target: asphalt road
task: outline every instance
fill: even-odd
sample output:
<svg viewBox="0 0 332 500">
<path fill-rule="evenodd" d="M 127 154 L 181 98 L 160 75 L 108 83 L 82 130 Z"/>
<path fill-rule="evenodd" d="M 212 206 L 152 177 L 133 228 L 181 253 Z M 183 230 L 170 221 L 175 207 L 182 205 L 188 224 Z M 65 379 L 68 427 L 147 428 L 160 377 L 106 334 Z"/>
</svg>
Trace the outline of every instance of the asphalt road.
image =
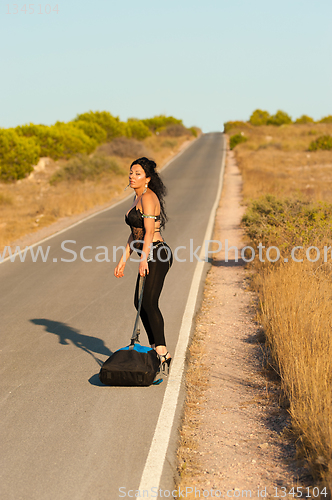
<svg viewBox="0 0 332 500">
<path fill-rule="evenodd" d="M 1 294 L 0 299 L 0 342 L 1 370 L 0 399 L 1 415 L 0 498 L 7 500 L 111 500 L 119 498 L 119 487 L 124 491 L 138 488 L 163 399 L 166 383 L 148 388 L 113 388 L 101 386 L 98 379 L 100 364 L 115 350 L 128 344 L 135 316 L 133 294 L 138 264 L 128 261 L 123 279 L 114 278 L 113 246 L 125 245 L 130 230 L 124 222 L 124 215 L 131 204 L 131 198 L 53 237 L 42 244 L 45 254 L 49 246 L 47 261 L 32 261 L 28 254 L 25 261 L 5 262 L 0 265 Z M 173 250 L 181 245 L 177 256 L 187 262 L 175 261 L 166 279 L 160 302 L 165 321 L 168 348 L 173 354 L 196 262 L 195 256 L 190 260 L 190 239 L 195 250 L 201 244 L 217 191 L 224 145 L 222 133 L 211 133 L 202 136 L 166 168 L 162 175 L 169 192 L 166 199 L 169 221 L 163 236 Z M 166 462 L 162 479 L 163 487 L 173 488 L 174 461 L 171 456 Z M 105 258 L 105 249 L 97 246 L 107 247 L 111 262 L 96 262 L 96 255 L 101 260 Z M 174 432 L 169 453 L 174 456 L 176 432 Z M 83 257 L 92 262 L 85 262 L 79 256 L 83 246 L 93 247 L 84 249 Z M 141 344 L 148 344 L 144 330 L 141 336 Z"/>
</svg>

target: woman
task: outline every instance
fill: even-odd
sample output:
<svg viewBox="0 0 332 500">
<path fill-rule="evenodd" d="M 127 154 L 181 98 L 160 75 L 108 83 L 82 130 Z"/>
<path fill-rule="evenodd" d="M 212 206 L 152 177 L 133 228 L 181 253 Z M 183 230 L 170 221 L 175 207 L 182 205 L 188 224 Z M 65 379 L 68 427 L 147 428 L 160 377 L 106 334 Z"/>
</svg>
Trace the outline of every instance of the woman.
<svg viewBox="0 0 332 500">
<path fill-rule="evenodd" d="M 160 361 L 160 372 L 167 375 L 172 357 L 167 350 L 164 333 L 164 320 L 159 308 L 158 303 L 165 277 L 173 262 L 172 252 L 161 236 L 161 229 L 167 221 L 164 205 L 164 197 L 166 193 L 166 189 L 159 175 L 156 171 L 156 165 L 154 161 L 143 157 L 134 161 L 131 165 L 129 176 L 129 186 L 135 190 L 136 195 L 132 206 L 126 215 L 125 221 L 131 228 L 131 233 L 128 239 L 125 252 L 125 260 L 123 254 L 114 271 L 115 277 L 120 278 L 124 276 L 124 270 L 126 263 L 134 248 L 140 253 L 139 273 L 137 278 L 134 303 L 138 310 L 138 293 L 140 276 L 146 276 L 140 316 L 149 339 L 150 346 L 155 349 Z"/>
</svg>

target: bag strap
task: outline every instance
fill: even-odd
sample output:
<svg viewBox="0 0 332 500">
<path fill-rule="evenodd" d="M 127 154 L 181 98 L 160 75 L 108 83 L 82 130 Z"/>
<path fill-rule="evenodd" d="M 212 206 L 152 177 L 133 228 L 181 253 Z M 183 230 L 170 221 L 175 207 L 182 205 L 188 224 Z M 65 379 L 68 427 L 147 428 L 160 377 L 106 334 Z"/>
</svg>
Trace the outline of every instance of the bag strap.
<svg viewBox="0 0 332 500">
<path fill-rule="evenodd" d="M 139 300 L 137 313 L 130 345 L 128 349 L 133 349 L 134 346 L 136 342 L 139 343 L 139 338 L 140 332 L 139 323 L 140 313 L 143 296 L 144 287 L 146 278 L 146 275 L 142 276 L 140 276 L 139 283 Z"/>
</svg>

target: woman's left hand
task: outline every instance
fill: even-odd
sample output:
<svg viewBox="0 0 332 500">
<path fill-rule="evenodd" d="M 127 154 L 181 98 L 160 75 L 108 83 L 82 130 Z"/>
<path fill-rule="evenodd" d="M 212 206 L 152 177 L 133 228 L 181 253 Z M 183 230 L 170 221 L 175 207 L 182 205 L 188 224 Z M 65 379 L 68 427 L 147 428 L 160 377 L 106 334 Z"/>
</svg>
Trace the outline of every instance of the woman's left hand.
<svg viewBox="0 0 332 500">
<path fill-rule="evenodd" d="M 148 264 L 146 260 L 141 260 L 139 266 L 139 274 L 140 276 L 144 276 L 149 274 L 149 271 Z"/>
</svg>

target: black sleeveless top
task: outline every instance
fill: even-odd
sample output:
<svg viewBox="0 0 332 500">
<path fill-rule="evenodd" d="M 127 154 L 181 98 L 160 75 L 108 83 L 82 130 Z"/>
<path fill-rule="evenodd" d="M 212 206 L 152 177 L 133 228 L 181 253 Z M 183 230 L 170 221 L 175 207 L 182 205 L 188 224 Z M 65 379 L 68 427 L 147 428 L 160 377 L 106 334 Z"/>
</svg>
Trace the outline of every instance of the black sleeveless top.
<svg viewBox="0 0 332 500">
<path fill-rule="evenodd" d="M 145 233 L 144 222 L 144 217 L 154 218 L 156 222 L 160 220 L 160 215 L 154 216 L 148 216 L 142 213 L 135 205 L 125 216 L 125 220 L 126 224 L 130 226 L 133 236 L 134 240 L 139 240 L 143 241 Z M 134 248 L 142 250 L 144 244 L 134 242 L 133 245 Z"/>
</svg>

